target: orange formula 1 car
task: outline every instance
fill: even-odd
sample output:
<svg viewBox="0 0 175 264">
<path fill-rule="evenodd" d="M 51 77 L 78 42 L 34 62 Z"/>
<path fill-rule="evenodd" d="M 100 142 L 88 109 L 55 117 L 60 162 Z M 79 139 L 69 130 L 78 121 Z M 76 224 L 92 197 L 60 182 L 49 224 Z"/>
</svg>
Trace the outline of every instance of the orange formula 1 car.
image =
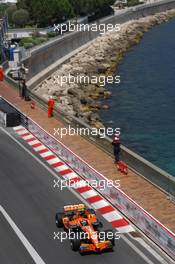
<svg viewBox="0 0 175 264">
<path fill-rule="evenodd" d="M 56 225 L 58 228 L 63 227 L 65 231 L 69 234 L 69 238 L 71 243 L 71 247 L 73 251 L 78 251 L 82 254 L 88 252 L 97 252 L 99 253 L 103 251 L 109 250 L 113 250 L 114 244 L 115 246 L 115 241 L 114 234 L 112 230 L 100 231 L 99 228 L 102 227 L 102 223 L 98 220 L 96 214 L 94 210 L 90 208 L 88 208 L 83 204 L 78 204 L 76 205 L 70 205 L 64 206 L 62 212 L 56 213 Z"/>
</svg>

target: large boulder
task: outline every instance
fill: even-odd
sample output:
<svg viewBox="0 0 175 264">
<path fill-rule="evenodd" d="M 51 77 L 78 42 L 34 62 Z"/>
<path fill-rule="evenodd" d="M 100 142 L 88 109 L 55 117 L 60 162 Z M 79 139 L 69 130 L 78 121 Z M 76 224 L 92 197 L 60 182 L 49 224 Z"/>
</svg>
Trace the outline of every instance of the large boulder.
<svg viewBox="0 0 175 264">
<path fill-rule="evenodd" d="M 100 74 L 105 74 L 106 72 L 110 67 L 110 65 L 108 64 L 103 64 L 97 67 L 99 68 L 97 70 L 99 75 Z"/>
</svg>

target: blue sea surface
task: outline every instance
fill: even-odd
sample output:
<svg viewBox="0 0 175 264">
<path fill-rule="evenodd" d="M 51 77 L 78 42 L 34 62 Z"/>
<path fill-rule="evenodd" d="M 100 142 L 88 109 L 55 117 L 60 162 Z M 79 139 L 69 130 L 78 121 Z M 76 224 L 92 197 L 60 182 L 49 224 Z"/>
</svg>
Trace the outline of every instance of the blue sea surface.
<svg viewBox="0 0 175 264">
<path fill-rule="evenodd" d="M 112 95 L 107 102 L 110 106 L 110 110 L 100 110 L 101 117 L 108 127 L 120 127 L 122 135 L 121 138 L 123 144 L 164 170 L 175 176 L 175 18 L 168 22 L 155 27 L 145 34 L 140 44 L 131 48 L 119 66 L 116 74 L 121 76 L 121 85 L 114 84 L 106 85 L 107 89 L 111 91 Z"/>
</svg>

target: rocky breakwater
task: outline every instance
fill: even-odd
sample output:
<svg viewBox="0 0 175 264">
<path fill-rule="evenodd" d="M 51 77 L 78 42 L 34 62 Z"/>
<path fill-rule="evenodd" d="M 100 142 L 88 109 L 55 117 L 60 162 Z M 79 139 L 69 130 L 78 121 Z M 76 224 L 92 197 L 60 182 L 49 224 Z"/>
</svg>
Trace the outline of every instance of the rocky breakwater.
<svg viewBox="0 0 175 264">
<path fill-rule="evenodd" d="M 171 18 L 175 16 L 175 10 L 169 10 L 169 11 L 157 14 L 153 16 L 144 17 L 140 19 L 130 21 L 121 25 L 121 28 L 119 32 L 109 32 L 95 39 L 91 44 L 69 60 L 68 62 L 60 66 L 57 71 L 33 90 L 33 92 L 42 98 L 47 100 L 52 95 L 56 101 L 56 107 L 58 106 L 67 113 L 82 119 L 89 124 L 98 128 L 103 127 L 103 124 L 98 114 L 98 110 L 102 107 L 108 110 L 108 105 L 102 105 L 98 102 L 100 98 L 106 98 L 111 95 L 107 90 L 98 83 L 93 83 L 91 77 L 96 76 L 99 80 L 101 76 L 108 76 L 114 72 L 123 57 L 129 48 L 139 42 L 145 32 L 155 25 L 168 21 Z M 90 83 L 81 83 L 74 80 L 80 79 L 81 76 L 85 76 L 91 79 Z M 60 81 L 60 77 L 64 79 L 64 84 L 61 85 Z"/>
</svg>

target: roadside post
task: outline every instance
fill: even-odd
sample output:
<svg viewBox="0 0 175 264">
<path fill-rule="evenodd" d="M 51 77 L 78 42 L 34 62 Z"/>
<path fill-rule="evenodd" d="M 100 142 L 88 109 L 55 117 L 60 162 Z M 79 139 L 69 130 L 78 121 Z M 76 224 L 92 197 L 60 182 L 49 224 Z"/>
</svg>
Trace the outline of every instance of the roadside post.
<svg viewBox="0 0 175 264">
<path fill-rule="evenodd" d="M 3 67 L 1 65 L 0 68 L 0 81 L 3 81 L 4 75 L 3 71 Z"/>
<path fill-rule="evenodd" d="M 55 101 L 52 96 L 51 96 L 48 101 L 48 118 L 51 118 L 53 115 L 53 110 L 55 103 Z"/>
</svg>

